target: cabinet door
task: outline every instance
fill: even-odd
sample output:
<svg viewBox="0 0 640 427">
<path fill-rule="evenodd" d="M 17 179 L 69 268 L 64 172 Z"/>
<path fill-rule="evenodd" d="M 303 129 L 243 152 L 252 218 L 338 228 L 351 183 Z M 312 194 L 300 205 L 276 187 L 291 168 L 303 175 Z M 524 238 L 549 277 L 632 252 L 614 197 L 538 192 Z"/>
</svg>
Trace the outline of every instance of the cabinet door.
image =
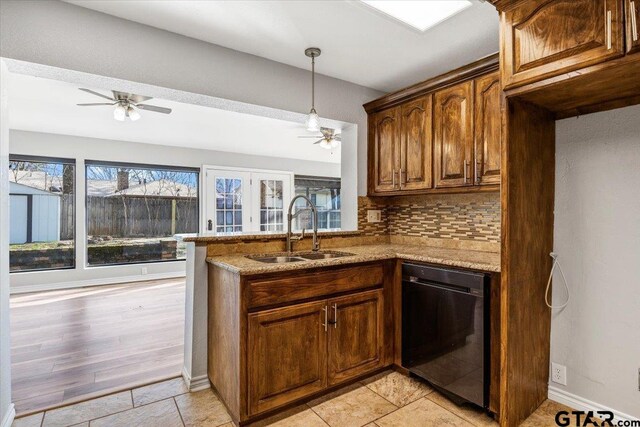
<svg viewBox="0 0 640 427">
<path fill-rule="evenodd" d="M 623 25 L 621 0 L 531 0 L 522 3 L 510 11 L 504 12 L 501 31 L 503 36 L 501 66 L 503 70 L 503 84 L 505 89 L 536 81 L 602 62 L 608 59 L 623 55 Z"/>
<path fill-rule="evenodd" d="M 382 366 L 383 362 L 383 345 L 384 341 L 383 322 L 383 294 L 381 289 L 333 299 L 329 301 L 330 316 L 332 320 L 329 326 L 328 343 L 328 366 L 329 386 L 362 374 Z"/>
<path fill-rule="evenodd" d="M 640 0 L 625 0 L 626 14 L 626 28 L 627 52 L 631 53 L 640 51 L 640 29 L 639 25 L 640 19 Z"/>
<path fill-rule="evenodd" d="M 475 157 L 474 180 L 476 185 L 495 184 L 500 184 L 500 163 L 502 134 L 501 127 L 501 89 L 499 77 L 499 72 L 495 72 L 475 80 L 475 95 L 474 99 L 475 105 L 474 123 L 475 131 Z"/>
<path fill-rule="evenodd" d="M 439 188 L 472 185 L 471 171 L 473 152 L 473 81 L 467 81 L 435 93 L 434 102 L 434 157 L 435 187 Z"/>
<path fill-rule="evenodd" d="M 248 322 L 248 411 L 250 416 L 282 405 L 325 388 L 327 384 L 327 334 L 326 330 L 327 302 L 321 301 L 270 310 L 248 315 Z"/>
<path fill-rule="evenodd" d="M 401 190 L 413 190 L 428 189 L 432 187 L 432 94 L 401 106 L 401 163 L 399 175 L 399 186 Z"/>
<path fill-rule="evenodd" d="M 400 155 L 399 134 L 400 124 L 399 107 L 394 107 L 380 112 L 375 115 L 374 130 L 374 160 L 373 164 L 374 174 L 374 192 L 385 192 L 394 191 L 399 188 L 399 183 L 397 174 L 400 168 Z"/>
</svg>

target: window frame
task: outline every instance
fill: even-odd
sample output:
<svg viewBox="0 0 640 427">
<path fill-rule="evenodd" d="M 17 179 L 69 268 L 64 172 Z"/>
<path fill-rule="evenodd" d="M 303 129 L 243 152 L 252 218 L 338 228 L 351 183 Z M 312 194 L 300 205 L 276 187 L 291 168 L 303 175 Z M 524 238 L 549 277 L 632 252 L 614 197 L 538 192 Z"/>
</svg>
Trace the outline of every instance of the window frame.
<svg viewBox="0 0 640 427">
<path fill-rule="evenodd" d="M 76 160 L 71 158 L 47 156 L 15 154 L 9 153 L 9 163 L 14 162 L 49 163 L 56 163 L 73 165 L 73 207 L 72 211 L 73 225 L 73 254 L 72 258 L 73 262 L 72 266 L 45 268 L 41 268 L 25 270 L 19 270 L 11 271 L 11 265 L 9 262 L 9 273 L 14 274 L 44 272 L 70 270 L 74 270 L 78 268 L 77 258 L 78 234 L 77 220 L 78 194 L 77 180 L 78 166 Z"/>
<path fill-rule="evenodd" d="M 342 178 L 340 177 L 323 176 L 305 175 L 295 175 L 294 184 L 294 196 L 298 188 L 295 181 L 313 181 L 320 182 L 324 181 L 330 183 L 338 181 L 340 184 L 338 198 L 338 205 L 337 209 L 323 210 L 319 210 L 318 213 L 322 212 L 326 212 L 326 223 L 327 227 L 323 228 L 319 228 L 319 230 L 342 230 Z M 331 214 L 336 212 L 340 213 L 340 227 L 330 227 L 331 223 Z M 301 185 L 299 186 L 306 189 L 305 196 L 309 197 L 313 200 L 313 195 L 309 194 L 309 185 Z M 327 187 L 331 189 L 331 186 Z"/>
<path fill-rule="evenodd" d="M 89 218 L 88 199 L 89 195 L 88 188 L 88 178 L 87 169 L 91 166 L 97 166 L 117 168 L 140 169 L 146 169 L 197 173 L 196 186 L 196 194 L 197 198 L 196 205 L 198 232 L 200 231 L 201 213 L 201 168 L 195 167 L 160 165 L 141 163 L 135 163 L 111 161 L 104 161 L 89 159 L 84 159 L 84 184 L 85 192 L 84 196 L 85 230 L 84 236 L 85 244 L 85 262 L 84 268 L 89 269 L 122 266 L 130 266 L 159 263 L 186 262 L 186 259 L 151 260 L 132 262 L 127 262 L 103 264 L 89 264 L 89 246 L 88 242 Z"/>
</svg>

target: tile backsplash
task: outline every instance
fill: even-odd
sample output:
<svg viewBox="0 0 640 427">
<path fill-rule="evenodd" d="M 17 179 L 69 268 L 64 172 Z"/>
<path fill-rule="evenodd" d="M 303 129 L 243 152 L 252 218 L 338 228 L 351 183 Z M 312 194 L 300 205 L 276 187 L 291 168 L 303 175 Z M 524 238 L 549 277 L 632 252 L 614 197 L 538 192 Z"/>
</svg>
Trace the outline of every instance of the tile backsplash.
<svg viewBox="0 0 640 427">
<path fill-rule="evenodd" d="M 500 243 L 500 200 L 499 193 L 454 194 L 417 196 L 408 196 L 385 198 L 375 198 L 359 197 L 358 214 L 359 229 L 366 235 L 382 235 L 416 237 L 441 239 L 481 241 L 495 243 Z M 378 223 L 367 223 L 367 213 L 368 209 L 378 209 L 382 211 L 382 221 Z"/>
</svg>

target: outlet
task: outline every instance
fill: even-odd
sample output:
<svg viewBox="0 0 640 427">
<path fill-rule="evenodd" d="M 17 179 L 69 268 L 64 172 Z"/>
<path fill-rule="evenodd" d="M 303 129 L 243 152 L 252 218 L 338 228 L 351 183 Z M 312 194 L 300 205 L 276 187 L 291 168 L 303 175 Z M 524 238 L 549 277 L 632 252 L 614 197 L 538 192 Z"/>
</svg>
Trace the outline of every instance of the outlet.
<svg viewBox="0 0 640 427">
<path fill-rule="evenodd" d="M 552 362 L 552 370 L 551 368 L 552 374 L 552 381 L 556 383 L 561 384 L 566 386 L 567 384 L 567 379 L 566 366 L 555 363 Z"/>
<path fill-rule="evenodd" d="M 147 267 L 142 267 L 141 270 L 141 275 L 147 275 L 148 272 Z"/>
<path fill-rule="evenodd" d="M 381 214 L 382 214 L 381 210 L 368 210 L 367 213 L 367 222 L 370 223 L 376 223 L 381 222 Z"/>
</svg>

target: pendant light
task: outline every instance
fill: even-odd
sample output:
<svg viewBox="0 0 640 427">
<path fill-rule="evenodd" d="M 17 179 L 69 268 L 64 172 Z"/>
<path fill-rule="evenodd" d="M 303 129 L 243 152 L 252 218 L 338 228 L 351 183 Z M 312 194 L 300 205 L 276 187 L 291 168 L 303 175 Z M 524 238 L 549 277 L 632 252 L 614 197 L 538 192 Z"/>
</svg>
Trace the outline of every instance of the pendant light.
<svg viewBox="0 0 640 427">
<path fill-rule="evenodd" d="M 319 117 L 315 109 L 315 58 L 321 55 L 321 50 L 318 48 L 312 47 L 305 50 L 305 56 L 312 58 L 312 106 L 306 120 L 306 127 L 309 132 L 319 132 L 320 128 Z"/>
</svg>

